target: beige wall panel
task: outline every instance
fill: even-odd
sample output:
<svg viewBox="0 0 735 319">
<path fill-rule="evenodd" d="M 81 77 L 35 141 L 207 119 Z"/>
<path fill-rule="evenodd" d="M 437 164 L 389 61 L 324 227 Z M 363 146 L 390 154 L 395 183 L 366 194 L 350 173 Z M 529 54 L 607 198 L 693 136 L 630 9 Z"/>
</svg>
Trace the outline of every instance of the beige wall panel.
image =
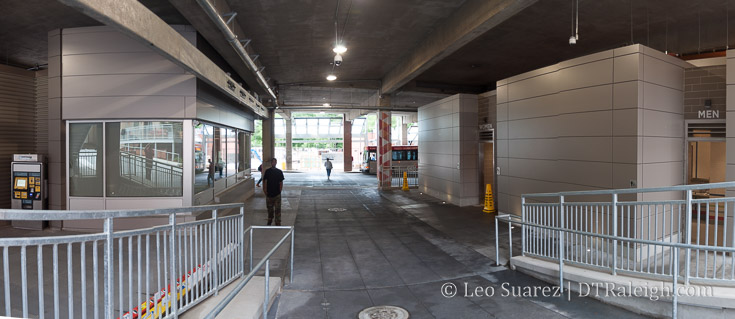
<svg viewBox="0 0 735 319">
<path fill-rule="evenodd" d="M 651 83 L 645 81 L 643 95 L 644 101 L 644 108 L 674 113 L 684 114 L 683 103 L 684 96 L 683 91 L 677 90 Z"/>
<path fill-rule="evenodd" d="M 639 182 L 639 188 L 644 187 L 660 187 L 684 184 L 684 177 L 683 162 L 672 162 L 668 163 L 642 164 L 642 178 Z"/>
<path fill-rule="evenodd" d="M 48 58 L 48 77 L 57 77 L 61 76 L 61 56 L 54 56 Z"/>
<path fill-rule="evenodd" d="M 512 152 L 513 151 L 509 149 L 509 140 L 495 140 L 495 147 L 496 157 L 498 158 L 511 156 Z M 514 140 L 514 144 L 517 141 L 523 141 L 521 140 Z"/>
<path fill-rule="evenodd" d="M 616 109 L 639 108 L 643 105 L 643 81 L 630 81 L 628 82 L 615 83 L 613 90 L 613 108 Z"/>
<path fill-rule="evenodd" d="M 550 192 L 558 192 L 559 183 L 553 182 L 534 180 L 515 177 L 508 177 L 508 184 L 507 188 L 504 192 L 511 195 L 518 196 L 525 194 L 543 193 Z"/>
<path fill-rule="evenodd" d="M 560 69 L 558 77 L 559 82 L 557 85 L 558 90 L 561 91 L 591 87 L 611 83 L 613 78 L 612 69 L 612 59 L 607 59 L 603 60 L 597 61 L 562 69 Z"/>
<path fill-rule="evenodd" d="M 520 120 L 508 122 L 508 139 L 531 138 L 544 138 L 553 137 L 557 135 L 559 129 L 557 123 L 559 122 L 557 117 L 549 117 L 545 118 L 536 118 Z M 500 122 L 499 124 L 499 128 L 501 128 Z"/>
<path fill-rule="evenodd" d="M 466 184 L 468 183 L 473 185 L 476 187 L 479 180 L 478 171 L 477 169 L 464 169 L 460 170 L 460 182 Z"/>
<path fill-rule="evenodd" d="M 106 201 L 106 209 L 156 209 L 161 208 L 184 207 L 183 200 L 180 198 L 142 198 L 138 197 L 133 199 L 129 198 L 108 198 Z"/>
<path fill-rule="evenodd" d="M 570 114 L 565 114 L 558 116 L 556 121 L 558 136 L 609 136 L 612 132 L 612 111 L 601 111 L 597 112 L 578 113 Z"/>
<path fill-rule="evenodd" d="M 643 79 L 643 73 L 642 66 L 640 65 L 643 59 L 641 54 L 636 53 L 634 54 L 625 55 L 614 58 L 614 82 L 634 81 Z"/>
<path fill-rule="evenodd" d="M 514 158 L 510 160 L 510 166 L 505 174 L 514 177 L 539 180 L 553 182 L 557 181 L 557 174 L 556 172 L 558 168 L 557 161 L 549 160 L 525 159 Z"/>
<path fill-rule="evenodd" d="M 57 120 L 61 119 L 61 98 L 49 98 L 48 101 L 48 120 Z"/>
<path fill-rule="evenodd" d="M 524 73 L 502 80 L 498 81 L 498 85 L 504 85 L 519 82 L 540 76 L 545 75 L 552 73 L 557 72 L 559 68 L 558 64 L 554 64 L 549 66 L 534 70 Z"/>
<path fill-rule="evenodd" d="M 499 103 L 497 106 L 497 121 L 507 121 L 508 119 L 509 109 L 508 111 L 509 104 L 507 103 Z"/>
<path fill-rule="evenodd" d="M 452 115 L 451 113 L 441 116 L 429 118 L 423 121 L 419 122 L 419 127 L 423 126 L 427 127 L 436 128 L 442 128 L 453 127 Z"/>
<path fill-rule="evenodd" d="M 449 127 L 443 128 L 438 128 L 430 130 L 424 130 L 419 132 L 420 136 L 419 139 L 427 142 L 446 141 L 452 141 L 452 133 L 453 129 Z"/>
<path fill-rule="evenodd" d="M 54 77 L 48 79 L 48 96 L 50 99 L 53 98 L 57 98 L 61 97 L 61 77 Z"/>
<path fill-rule="evenodd" d="M 559 94 L 555 95 L 555 101 L 553 109 L 555 109 L 558 114 L 608 110 L 612 108 L 612 85 L 608 84 L 606 85 L 602 85 L 560 92 Z"/>
<path fill-rule="evenodd" d="M 501 146 L 505 147 L 507 146 L 509 151 L 508 156 L 514 158 L 538 159 L 549 160 L 554 160 L 558 158 L 558 154 L 560 153 L 557 140 L 552 138 L 546 139 L 523 139 L 507 141 L 497 142 L 497 147 L 499 150 Z"/>
<path fill-rule="evenodd" d="M 729 50 L 728 52 L 728 58 L 726 61 L 726 84 L 735 84 L 735 58 L 731 58 L 729 55 L 731 54 L 730 52 L 735 50 Z"/>
<path fill-rule="evenodd" d="M 62 90 L 65 97 L 124 96 L 158 95 L 196 96 L 196 81 L 194 77 L 189 75 L 147 74 L 134 74 L 132 75 L 104 75 L 63 77 Z"/>
<path fill-rule="evenodd" d="M 632 137 L 613 137 L 613 154 L 612 159 L 614 163 L 635 164 L 641 162 L 642 156 L 638 151 L 638 141 L 642 138 L 635 136 Z"/>
<path fill-rule="evenodd" d="M 558 171 L 555 172 L 557 176 L 557 181 L 580 185 L 584 185 L 592 187 L 606 188 L 610 188 L 612 184 L 612 163 L 588 162 L 559 160 L 557 167 Z"/>
<path fill-rule="evenodd" d="M 91 198 L 69 197 L 69 205 L 70 209 L 79 210 L 105 210 L 105 202 L 103 198 Z"/>
<path fill-rule="evenodd" d="M 123 96 L 119 97 L 91 97 L 63 98 L 63 119 L 93 119 L 116 118 L 146 118 L 151 119 L 158 118 L 162 119 L 173 118 L 185 118 L 185 97 L 181 96 Z"/>
<path fill-rule="evenodd" d="M 640 164 L 635 164 L 613 163 L 613 177 L 612 186 L 610 186 L 614 189 L 621 189 L 630 188 L 630 180 L 634 181 L 638 184 L 638 172 L 640 168 L 641 170 Z"/>
<path fill-rule="evenodd" d="M 729 112 L 735 112 L 735 85 L 727 85 L 726 90 L 726 96 L 727 94 L 726 103 L 726 107 L 728 114 L 727 118 L 731 118 L 732 113 Z M 735 59 L 732 59 L 734 64 L 735 63 Z"/>
<path fill-rule="evenodd" d="M 557 65 L 559 69 L 564 69 L 577 67 L 590 64 L 604 60 L 610 60 L 613 56 L 613 51 L 611 50 L 595 53 L 572 59 L 560 62 Z"/>
<path fill-rule="evenodd" d="M 496 134 L 496 138 L 499 139 L 510 139 L 511 137 L 509 134 L 509 127 L 512 122 L 514 126 L 516 122 L 500 121 L 497 124 L 497 128 L 495 132 Z"/>
<path fill-rule="evenodd" d="M 642 127 L 643 120 L 642 115 L 642 111 L 639 109 L 617 109 L 612 112 L 613 120 L 613 136 L 637 136 L 640 131 L 639 127 Z"/>
<path fill-rule="evenodd" d="M 117 53 L 95 54 L 76 55 L 64 56 L 62 67 L 64 76 L 87 75 L 112 74 L 185 74 L 184 70 L 158 54 L 153 52 L 137 52 L 135 53 Z"/>
<path fill-rule="evenodd" d="M 420 157 L 421 163 L 432 166 L 447 167 L 456 167 L 456 162 L 453 162 L 452 155 L 442 154 L 431 154 L 430 156 Z"/>
<path fill-rule="evenodd" d="M 683 137 L 684 131 L 684 124 L 683 115 L 649 110 L 643 110 L 643 135 L 646 136 L 673 137 Z"/>
<path fill-rule="evenodd" d="M 558 72 L 552 72 L 525 80 L 510 84 L 508 89 L 509 101 L 510 102 L 522 99 L 546 95 L 553 94 L 558 92 Z"/>
<path fill-rule="evenodd" d="M 568 160 L 593 161 L 598 162 L 609 162 L 612 157 L 613 146 L 611 137 L 565 137 L 556 139 L 555 148 L 556 149 L 548 153 L 554 154 L 557 159 Z"/>
<path fill-rule="evenodd" d="M 64 43 L 61 49 L 64 56 L 70 55 L 81 54 L 114 53 L 137 52 L 151 52 L 151 50 L 143 44 L 133 40 L 121 33 L 114 31 L 109 31 L 86 33 L 81 33 L 69 34 L 65 28 L 63 39 Z"/>
<path fill-rule="evenodd" d="M 559 112 L 557 107 L 561 104 L 558 95 L 554 94 L 555 95 L 548 95 L 516 101 L 508 103 L 508 119 L 513 120 L 543 117 L 554 116 Z"/>
<path fill-rule="evenodd" d="M 683 69 L 680 67 L 653 57 L 648 55 L 644 55 L 643 67 L 644 71 L 644 81 L 657 84 L 682 91 L 683 89 Z"/>
<path fill-rule="evenodd" d="M 642 163 L 674 162 L 683 162 L 685 149 L 684 146 L 684 138 L 650 137 L 642 137 L 643 143 Z"/>
<path fill-rule="evenodd" d="M 508 101 L 508 86 L 506 85 L 498 85 L 496 89 L 497 104 L 501 104 L 509 102 Z"/>
</svg>

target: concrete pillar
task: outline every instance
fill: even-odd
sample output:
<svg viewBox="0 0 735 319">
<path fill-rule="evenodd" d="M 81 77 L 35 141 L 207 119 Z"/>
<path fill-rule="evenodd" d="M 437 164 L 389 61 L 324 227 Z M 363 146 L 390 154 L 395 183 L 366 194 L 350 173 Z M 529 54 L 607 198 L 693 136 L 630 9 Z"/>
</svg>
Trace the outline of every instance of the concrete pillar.
<svg viewBox="0 0 735 319">
<path fill-rule="evenodd" d="M 401 132 L 401 145 L 408 145 L 407 130 L 408 132 L 408 123 L 406 123 L 406 117 L 402 117 Z"/>
<path fill-rule="evenodd" d="M 262 146 L 263 150 L 262 154 L 264 163 L 263 164 L 263 171 L 268 168 L 270 168 L 270 159 L 275 156 L 275 143 L 274 124 L 275 114 L 274 109 L 269 109 L 268 112 L 269 117 L 262 120 Z"/>
<path fill-rule="evenodd" d="M 352 127 L 352 122 L 345 117 L 343 121 L 343 145 L 344 171 L 348 172 L 352 171 L 352 133 L 351 135 Z"/>
<path fill-rule="evenodd" d="M 378 169 L 377 175 L 379 188 L 384 189 L 390 188 L 391 178 L 390 168 L 392 163 L 391 150 L 392 146 L 391 141 L 391 111 L 378 111 L 377 116 L 378 131 L 377 144 L 377 171 Z M 390 97 L 384 96 L 379 99 L 379 106 L 390 106 Z"/>
<path fill-rule="evenodd" d="M 292 120 L 290 116 L 284 118 L 285 122 L 285 126 L 286 144 L 285 149 L 286 147 L 286 170 L 293 170 L 292 161 Z"/>
</svg>

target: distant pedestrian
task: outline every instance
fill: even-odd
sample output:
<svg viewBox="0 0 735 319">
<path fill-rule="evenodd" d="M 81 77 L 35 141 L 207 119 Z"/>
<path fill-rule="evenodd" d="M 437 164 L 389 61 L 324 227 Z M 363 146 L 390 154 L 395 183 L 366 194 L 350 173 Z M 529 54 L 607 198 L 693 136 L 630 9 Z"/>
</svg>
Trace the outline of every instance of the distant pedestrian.
<svg viewBox="0 0 735 319">
<path fill-rule="evenodd" d="M 327 158 L 325 163 L 324 165 L 326 169 L 328 178 L 329 181 L 330 179 L 331 171 L 333 167 L 333 166 L 329 158 Z"/>
<path fill-rule="evenodd" d="M 260 184 L 263 178 L 262 165 L 261 163 L 257 169 L 260 173 L 260 177 L 258 181 L 256 183 L 256 187 L 260 187 Z"/>
<path fill-rule="evenodd" d="M 277 161 L 274 157 L 271 161 L 271 167 L 266 170 L 263 179 L 263 190 L 266 197 L 266 201 L 268 213 L 268 220 L 267 225 L 270 226 L 275 216 L 275 226 L 281 226 L 281 193 L 283 186 L 283 180 L 285 179 L 282 171 L 276 167 Z"/>
<path fill-rule="evenodd" d="M 210 186 L 210 179 L 212 184 L 213 184 L 215 180 L 215 174 L 216 166 L 212 160 L 213 159 L 209 159 L 208 162 L 209 162 L 208 171 L 208 176 L 207 178 L 208 186 Z"/>
<path fill-rule="evenodd" d="M 145 146 L 144 152 L 146 160 L 146 179 L 150 181 L 151 179 L 152 172 L 153 166 L 153 160 L 155 153 L 155 151 L 150 143 Z"/>
</svg>

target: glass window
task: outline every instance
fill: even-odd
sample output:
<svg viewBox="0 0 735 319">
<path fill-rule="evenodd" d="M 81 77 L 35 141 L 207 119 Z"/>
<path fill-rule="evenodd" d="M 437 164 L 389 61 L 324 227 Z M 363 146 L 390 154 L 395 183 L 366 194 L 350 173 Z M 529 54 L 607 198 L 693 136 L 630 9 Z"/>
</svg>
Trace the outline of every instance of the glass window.
<svg viewBox="0 0 735 319">
<path fill-rule="evenodd" d="M 237 138 L 236 131 L 232 129 L 226 129 L 227 138 L 226 157 L 226 176 L 231 176 L 237 174 Z"/>
<path fill-rule="evenodd" d="M 330 120 L 328 119 L 319 119 L 318 126 L 318 134 L 321 135 L 325 135 L 329 134 L 329 130 Z"/>
<path fill-rule="evenodd" d="M 250 155 L 251 151 L 250 142 L 250 134 L 240 131 L 238 134 L 238 172 L 245 171 L 247 175 L 250 171 L 251 166 L 250 161 L 251 156 Z"/>
<path fill-rule="evenodd" d="M 417 151 L 413 150 L 410 150 L 406 152 L 406 160 L 417 160 Z"/>
<path fill-rule="evenodd" d="M 274 131 L 275 135 L 285 135 L 285 122 L 283 118 L 277 118 L 275 119 L 274 120 Z"/>
<path fill-rule="evenodd" d="M 200 123 L 194 127 L 194 148 L 195 170 L 194 189 L 195 193 L 198 193 L 212 187 L 215 174 L 213 169 L 212 174 L 209 173 L 210 169 L 210 163 L 215 160 L 213 159 L 214 149 L 214 127 L 210 125 Z"/>
<path fill-rule="evenodd" d="M 405 160 L 405 155 L 406 151 L 402 150 L 396 150 L 392 151 L 392 160 L 397 161 Z"/>
<path fill-rule="evenodd" d="M 295 129 L 296 133 L 297 134 L 301 135 L 306 134 L 306 119 L 295 119 L 294 122 Z"/>
<path fill-rule="evenodd" d="M 181 122 L 165 122 L 138 121 L 134 122 L 112 122 L 106 123 L 106 191 L 108 197 L 179 197 L 183 195 L 183 174 L 182 147 L 183 128 Z"/>
<path fill-rule="evenodd" d="M 363 130 L 363 127 L 365 123 L 365 118 L 356 118 L 358 119 L 354 119 L 352 125 L 352 134 L 354 135 L 361 134 Z"/>
<path fill-rule="evenodd" d="M 69 192 L 70 196 L 103 197 L 103 158 L 102 123 L 70 123 L 69 126 Z"/>
<path fill-rule="evenodd" d="M 310 135 L 317 135 L 318 133 L 318 119 L 307 119 L 307 133 Z"/>
<path fill-rule="evenodd" d="M 217 179 L 221 178 L 227 174 L 225 174 L 226 166 L 226 159 L 227 149 L 226 128 L 216 128 L 216 130 L 219 134 L 214 136 L 218 142 L 216 145 L 218 145 L 216 156 L 217 159 L 216 172 L 218 175 Z"/>
</svg>

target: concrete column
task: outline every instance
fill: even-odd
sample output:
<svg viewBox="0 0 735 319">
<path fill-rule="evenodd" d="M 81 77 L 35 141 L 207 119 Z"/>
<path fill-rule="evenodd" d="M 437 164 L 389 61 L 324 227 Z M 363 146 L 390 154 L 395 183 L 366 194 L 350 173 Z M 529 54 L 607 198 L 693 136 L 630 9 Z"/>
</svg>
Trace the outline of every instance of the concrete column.
<svg viewBox="0 0 735 319">
<path fill-rule="evenodd" d="M 292 121 L 290 117 L 284 117 L 285 123 L 286 147 L 285 145 L 286 151 L 286 170 L 293 170 L 292 161 Z"/>
<path fill-rule="evenodd" d="M 263 162 L 263 171 L 268 168 L 270 168 L 270 159 L 275 156 L 275 143 L 274 124 L 275 114 L 274 109 L 269 109 L 268 112 L 269 117 L 262 120 L 262 134 Z"/>
<path fill-rule="evenodd" d="M 352 171 L 352 136 L 351 132 L 352 128 L 352 123 L 346 117 L 343 121 L 343 153 L 344 171 L 348 172 Z"/>
<path fill-rule="evenodd" d="M 407 131 L 408 129 L 408 123 L 406 123 L 406 119 L 404 116 L 402 119 L 403 123 L 401 125 L 401 145 L 408 145 Z"/>
<path fill-rule="evenodd" d="M 378 111 L 377 116 L 378 131 L 377 144 L 377 171 L 378 169 L 377 175 L 379 188 L 384 189 L 390 188 L 391 176 L 390 168 L 392 163 L 391 151 L 392 147 L 391 140 L 391 111 Z M 390 106 L 390 97 L 384 96 L 379 99 L 379 106 Z"/>
</svg>

